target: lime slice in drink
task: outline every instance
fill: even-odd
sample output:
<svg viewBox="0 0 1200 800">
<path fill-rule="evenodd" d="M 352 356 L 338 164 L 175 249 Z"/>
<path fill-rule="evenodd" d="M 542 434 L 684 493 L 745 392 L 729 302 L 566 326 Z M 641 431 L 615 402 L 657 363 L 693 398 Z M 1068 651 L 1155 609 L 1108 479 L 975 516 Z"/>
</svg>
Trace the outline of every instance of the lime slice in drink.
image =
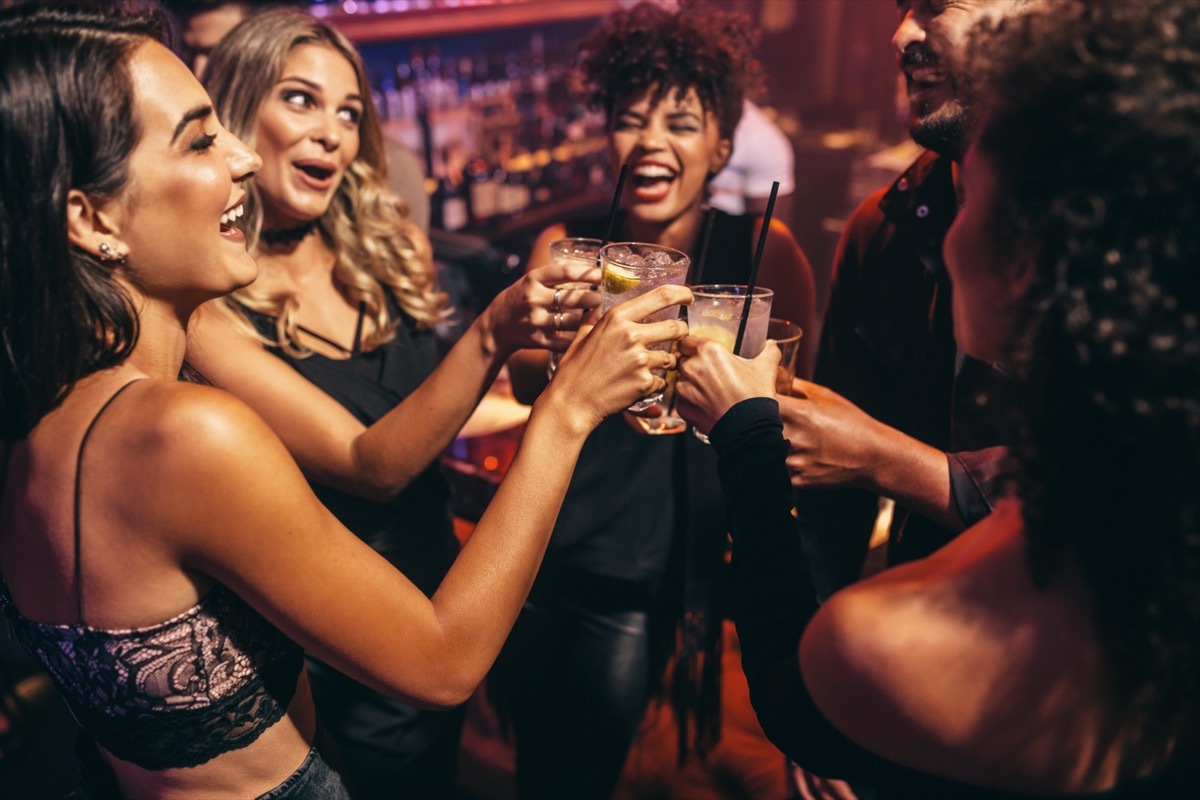
<svg viewBox="0 0 1200 800">
<path fill-rule="evenodd" d="M 697 337 L 708 339 L 716 342 L 730 352 L 734 352 L 734 347 L 736 340 L 736 333 L 718 326 L 712 326 L 703 325 L 690 328 L 690 334 Z"/>
<path fill-rule="evenodd" d="M 637 287 L 640 282 L 638 278 L 631 276 L 622 274 L 610 266 L 604 270 L 603 277 L 603 285 L 604 291 L 611 295 L 621 295 Z"/>
</svg>

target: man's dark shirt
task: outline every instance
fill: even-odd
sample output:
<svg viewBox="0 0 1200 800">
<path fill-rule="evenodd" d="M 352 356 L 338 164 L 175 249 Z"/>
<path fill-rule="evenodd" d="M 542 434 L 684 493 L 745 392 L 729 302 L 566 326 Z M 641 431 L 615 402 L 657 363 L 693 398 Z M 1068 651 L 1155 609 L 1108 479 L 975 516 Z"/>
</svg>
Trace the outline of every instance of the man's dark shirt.
<svg viewBox="0 0 1200 800">
<path fill-rule="evenodd" d="M 838 392 L 878 420 L 948 453 L 952 493 L 960 515 L 968 525 L 989 513 L 1003 486 L 999 473 L 1003 457 L 999 395 L 1008 382 L 995 368 L 958 353 L 953 333 L 950 283 L 941 255 L 942 242 L 957 212 L 951 160 L 927 151 L 890 187 L 875 192 L 857 208 L 840 240 L 836 256 L 833 289 L 824 324 L 815 381 Z M 815 585 L 821 598 L 858 579 L 879 505 L 877 495 L 855 489 L 806 489 L 797 491 L 797 508 L 803 545 L 813 569 Z M 954 537 L 955 533 L 899 505 L 895 509 L 889 541 L 889 562 L 895 564 L 926 556 Z"/>
</svg>

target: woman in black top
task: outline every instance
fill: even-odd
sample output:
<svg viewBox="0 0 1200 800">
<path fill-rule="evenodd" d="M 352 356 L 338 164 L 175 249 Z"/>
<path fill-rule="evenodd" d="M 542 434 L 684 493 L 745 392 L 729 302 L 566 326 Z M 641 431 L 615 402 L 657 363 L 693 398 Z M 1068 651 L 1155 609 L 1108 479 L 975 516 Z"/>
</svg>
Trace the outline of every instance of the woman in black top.
<svg viewBox="0 0 1200 800">
<path fill-rule="evenodd" d="M 607 420 L 585 446 L 534 593 L 488 684 L 505 710 L 515 733 L 518 793 L 523 797 L 609 797 L 663 666 L 662 654 L 674 644 L 678 614 L 686 617 L 673 693 L 681 725 L 699 730 L 697 750 L 713 745 L 719 724 L 719 648 L 722 618 L 716 595 L 726 547 L 723 506 L 710 448 L 688 434 L 647 436 L 619 417 Z M 705 218 L 708 180 L 725 165 L 745 96 L 757 88 L 752 32 L 744 17 L 690 7 L 676 14 L 649 3 L 615 14 L 584 43 L 584 65 L 595 103 L 608 117 L 610 158 L 615 172 L 625 163 L 630 168 L 612 240 L 657 243 L 697 256 Z M 810 267 L 785 224 L 775 220 L 769 229 L 759 283 L 775 290 L 772 315 L 789 318 L 812 336 L 814 292 Z M 745 284 L 763 218 L 716 213 L 703 282 Z M 535 268 L 549 261 L 549 243 L 564 236 L 603 237 L 605 219 L 581 219 L 550 226 L 537 239 L 528 265 Z M 526 352 L 510 362 L 516 395 L 528 403 L 546 386 L 546 354 Z M 803 354 L 797 370 L 808 375 L 808 357 Z"/>
<path fill-rule="evenodd" d="M 769 737 L 798 762 L 823 776 L 869 778 L 885 797 L 987 797 L 1002 796 L 1183 797 L 1195 793 L 1200 702 L 1200 421 L 1200 204 L 1200 2 L 1063 2 L 1002 24 L 984 53 L 989 105 L 962 169 L 963 206 L 945 242 L 945 257 L 953 279 L 956 338 L 972 356 L 1003 363 L 1019 383 L 1014 492 L 988 517 L 929 558 L 896 568 L 835 594 L 818 612 L 788 507 L 785 449 L 770 393 L 772 352 L 752 362 L 736 360 L 701 342 L 686 339 L 678 391 L 685 414 L 712 431 L 731 505 L 737 620 L 753 701 Z"/>
<path fill-rule="evenodd" d="M 594 279 L 587 267 L 555 268 L 532 274 L 499 295 L 440 362 L 433 326 L 447 315 L 444 295 L 437 291 L 428 239 L 397 210 L 384 182 L 382 135 L 360 58 L 342 34 L 301 11 L 281 9 L 252 16 L 237 26 L 211 54 L 204 80 L 229 127 L 257 148 L 265 163 L 252 188 L 244 224 L 260 273 L 253 284 L 203 309 L 194 330 L 188 357 L 209 380 L 243 398 L 269 422 L 304 469 L 321 501 L 351 530 L 432 596 L 459 551 L 448 509 L 448 487 L 436 463 L 509 356 L 518 347 L 566 348 L 583 314 L 571 308 L 596 296 L 593 292 L 554 293 L 556 282 Z M 309 660 L 314 694 L 324 727 L 340 747 L 353 788 L 363 797 L 444 797 L 452 792 L 464 710 L 422 711 L 373 691 L 315 659 Z"/>
</svg>

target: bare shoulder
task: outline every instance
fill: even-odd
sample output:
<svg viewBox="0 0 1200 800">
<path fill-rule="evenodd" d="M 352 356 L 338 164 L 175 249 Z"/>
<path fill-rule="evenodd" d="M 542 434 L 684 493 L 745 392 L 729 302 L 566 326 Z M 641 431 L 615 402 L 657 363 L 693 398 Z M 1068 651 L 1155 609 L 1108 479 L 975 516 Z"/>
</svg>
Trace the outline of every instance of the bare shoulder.
<svg viewBox="0 0 1200 800">
<path fill-rule="evenodd" d="M 258 414 L 241 400 L 219 389 L 194 384 L 157 382 L 137 397 L 137 407 L 128 410 L 142 419 L 125 455 L 138 466 L 130 478 L 137 482 L 142 501 L 138 513 L 145 525 L 171 540 L 183 557 L 220 550 L 231 552 L 230 542 L 247 532 L 268 530 L 270 520 L 292 513 L 319 516 L 319 505 L 296 463 L 277 436 Z"/>
<path fill-rule="evenodd" d="M 133 398 L 129 413 L 136 414 L 141 423 L 136 427 L 137 435 L 130 438 L 131 445 L 137 447 L 139 460 L 152 475 L 179 469 L 202 470 L 218 461 L 222 470 L 246 455 L 252 455 L 256 446 L 270 445 L 278 440 L 257 414 L 239 399 L 219 389 L 190 383 L 153 381 Z"/>
<path fill-rule="evenodd" d="M 986 520 L 931 557 L 893 568 L 836 593 L 818 612 L 803 639 L 801 656 L 806 679 L 818 704 L 850 737 L 883 745 L 901 730 L 882 735 L 878 727 L 899 726 L 907 738 L 922 733 L 940 737 L 946 716 L 971 714 L 970 700 L 1008 660 L 1017 656 L 1005 634 L 1007 609 L 1017 600 L 1011 575 L 1014 544 L 1020 532 L 1002 508 L 994 519 Z"/>
<path fill-rule="evenodd" d="M 839 591 L 823 605 L 806 630 L 801 644 L 801 661 L 806 683 L 818 704 L 835 725 L 850 733 L 843 725 L 855 726 L 868 709 L 876 715 L 898 705 L 897 689 L 906 683 L 905 677 L 919 671 L 919 664 L 903 643 L 927 628 L 908 625 L 914 613 L 923 618 L 920 584 L 915 582 L 875 584 L 864 582 Z"/>
<path fill-rule="evenodd" d="M 990 786 L 1026 790 L 1061 785 L 1064 766 L 1092 753 L 1096 743 L 1079 739 L 1079 729 L 1099 730 L 1096 700 L 1104 684 L 1102 658 L 1091 631 L 1086 600 L 1068 578 L 1048 588 L 1035 588 L 1028 574 L 1019 511 L 1007 504 L 929 558 L 893 569 L 837 593 L 824 605 L 804 634 L 800 653 L 803 676 L 815 702 L 834 726 L 866 749 L 899 763 L 958 780 L 980 780 Z"/>
<path fill-rule="evenodd" d="M 762 268 L 779 273 L 807 273 L 810 269 L 806 258 L 788 225 L 777 219 L 772 219 L 769 224 Z M 758 241 L 761 235 L 763 218 L 759 218 L 754 225 L 751 249 L 752 255 L 757 248 Z"/>
<path fill-rule="evenodd" d="M 816 704 L 835 727 L 864 748 L 899 763 L 940 772 L 938 765 L 947 759 L 960 758 L 966 750 L 980 712 L 979 687 L 988 684 L 986 676 L 974 674 L 973 644 L 986 646 L 962 609 L 952 609 L 954 602 L 924 580 L 917 578 L 854 585 L 836 594 L 822 608 L 805 633 L 801 646 L 802 674 Z"/>
</svg>

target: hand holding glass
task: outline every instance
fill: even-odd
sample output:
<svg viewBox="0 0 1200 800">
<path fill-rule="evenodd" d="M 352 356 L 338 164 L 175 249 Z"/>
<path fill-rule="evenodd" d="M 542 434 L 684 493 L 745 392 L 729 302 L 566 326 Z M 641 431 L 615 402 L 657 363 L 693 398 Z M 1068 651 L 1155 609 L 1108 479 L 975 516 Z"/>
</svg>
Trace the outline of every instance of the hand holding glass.
<svg viewBox="0 0 1200 800">
<path fill-rule="evenodd" d="M 687 319 L 690 335 L 715 341 L 733 353 L 743 311 L 745 308 L 749 287 L 744 285 L 706 285 L 693 287 L 694 301 L 687 309 Z M 736 354 L 745 358 L 753 358 L 761 352 L 766 342 L 773 294 L 772 290 L 760 287 L 754 287 L 742 342 Z M 693 428 L 696 437 L 707 444 L 709 438 Z"/>
<path fill-rule="evenodd" d="M 662 285 L 683 285 L 691 261 L 687 255 L 675 249 L 653 244 L 625 242 L 606 245 L 600 250 L 603 273 L 601 292 L 601 315 L 605 314 L 614 306 L 626 300 L 640 296 Z M 641 412 L 663 401 L 665 394 L 661 392 L 643 399 L 629 407 L 631 411 Z M 679 313 L 677 307 L 668 307 L 646 318 L 645 322 L 671 319 Z M 670 349 L 671 343 L 655 344 L 652 349 Z"/>
</svg>

